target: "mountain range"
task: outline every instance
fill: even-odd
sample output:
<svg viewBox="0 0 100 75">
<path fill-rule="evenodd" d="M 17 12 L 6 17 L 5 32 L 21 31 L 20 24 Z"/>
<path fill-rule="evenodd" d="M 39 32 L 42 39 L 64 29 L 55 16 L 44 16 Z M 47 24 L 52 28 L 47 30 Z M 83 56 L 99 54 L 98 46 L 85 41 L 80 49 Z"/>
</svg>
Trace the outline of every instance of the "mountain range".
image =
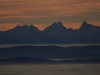
<svg viewBox="0 0 100 75">
<path fill-rule="evenodd" d="M 0 48 L 0 59 L 7 58 L 22 57 L 27 57 L 36 58 L 51 59 L 100 59 L 100 46 L 96 45 L 92 45 L 88 46 L 75 47 L 75 46 L 70 47 L 66 47 L 52 46 L 20 46 L 10 47 L 4 48 Z"/>
<path fill-rule="evenodd" d="M 51 60 L 41 58 L 37 58 L 25 57 L 12 57 L 14 58 L 10 58 L 0 59 L 0 64 L 21 64 L 34 63 L 38 63 L 36 64 L 41 63 L 51 63 L 55 61 Z"/>
<path fill-rule="evenodd" d="M 6 65 L 4 64 L 42 64 L 46 63 L 47 65 L 47 63 L 51 64 L 52 62 L 52 64 L 63 63 L 71 63 L 69 64 L 73 63 L 75 64 L 76 63 L 83 63 L 94 64 L 98 63 L 96 64 L 100 64 L 100 59 L 77 59 L 69 60 L 71 59 L 67 60 L 58 60 L 60 61 L 46 59 L 41 58 L 37 58 L 23 57 L 16 57 L 12 58 L 0 59 L 0 64 L 4 65 L 2 64 Z"/>
<path fill-rule="evenodd" d="M 82 24 L 80 28 L 75 30 L 70 28 L 71 29 L 66 28 L 60 21 L 56 23 L 55 21 L 51 26 L 47 27 L 42 31 L 38 30 L 38 28 L 32 25 L 28 26 L 29 25 L 20 26 L 16 26 L 15 28 L 5 31 L 0 31 L 0 44 L 50 44 L 48 43 L 53 44 L 51 43 L 55 44 L 54 43 L 56 44 L 75 43 L 100 43 L 100 28 L 99 26 L 95 26 L 91 24 L 88 24 L 85 20 Z"/>
</svg>

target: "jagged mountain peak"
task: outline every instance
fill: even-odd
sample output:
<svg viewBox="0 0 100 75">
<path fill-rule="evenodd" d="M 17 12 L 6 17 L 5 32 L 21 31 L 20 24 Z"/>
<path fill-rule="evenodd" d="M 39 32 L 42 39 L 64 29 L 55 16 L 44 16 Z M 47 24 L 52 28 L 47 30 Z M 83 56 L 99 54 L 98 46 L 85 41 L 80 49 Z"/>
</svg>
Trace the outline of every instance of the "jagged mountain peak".
<svg viewBox="0 0 100 75">
<path fill-rule="evenodd" d="M 31 23 L 30 27 L 34 27 Z"/>
<path fill-rule="evenodd" d="M 93 25 L 89 24 L 85 21 L 84 20 L 80 28 L 78 29 L 81 30 L 85 30 L 89 28 L 93 27 Z"/>
<path fill-rule="evenodd" d="M 23 28 L 30 27 L 27 25 L 22 25 L 24 26 L 18 25 L 12 29 L 16 29 Z"/>
<path fill-rule="evenodd" d="M 59 24 L 63 25 L 61 21 L 58 21 L 58 25 Z"/>
<path fill-rule="evenodd" d="M 82 25 L 84 25 L 89 24 L 84 20 Z"/>
<path fill-rule="evenodd" d="M 20 27 L 22 27 L 31 28 L 29 27 L 36 28 L 35 26 L 31 24 L 32 25 L 24 25 Z"/>
<path fill-rule="evenodd" d="M 63 26 L 63 25 L 60 21 L 56 23 L 55 21 L 51 26 L 50 26 L 46 28 L 45 28 L 43 32 L 47 34 L 47 35 L 54 36 L 61 36 L 65 33 L 67 33 L 65 32 L 69 30 L 67 28 Z"/>
<path fill-rule="evenodd" d="M 52 23 L 55 24 L 57 24 L 57 22 Z"/>
<path fill-rule="evenodd" d="M 38 29 L 38 28 L 31 24 L 29 27 L 32 28 Z"/>
<path fill-rule="evenodd" d="M 24 25 L 22 26 L 18 25 L 14 28 L 13 29 L 25 28 L 30 29 L 28 28 L 32 28 L 39 29 L 31 24 L 30 26 L 28 25 Z"/>
<path fill-rule="evenodd" d="M 22 26 L 18 25 L 15 27 L 13 28 L 20 28 Z"/>
<path fill-rule="evenodd" d="M 100 29 L 100 27 L 99 26 L 95 26 L 91 24 L 88 24 L 85 20 L 79 29 L 80 30 L 84 32 L 84 31 L 87 32 L 96 32 L 94 31 L 98 32 Z"/>
<path fill-rule="evenodd" d="M 61 22 L 59 21 L 60 22 L 55 22 L 50 26 L 46 28 L 55 28 L 53 29 L 58 28 L 65 28 Z"/>
<path fill-rule="evenodd" d="M 63 26 L 64 27 L 62 23 L 63 22 L 58 21 L 57 25 L 59 26 Z"/>
<path fill-rule="evenodd" d="M 84 20 L 81 26 L 81 27 L 85 27 L 88 26 L 88 23 L 85 21 Z"/>
<path fill-rule="evenodd" d="M 48 27 L 51 27 L 57 25 L 57 23 L 55 22 L 50 26 Z"/>
<path fill-rule="evenodd" d="M 10 30 L 7 30 L 11 33 L 9 34 L 19 34 L 24 33 L 25 34 L 30 33 L 28 34 L 35 33 L 40 33 L 40 32 L 37 27 L 36 27 L 32 25 L 28 26 L 30 25 L 25 25 L 21 26 L 19 25 L 14 28 Z"/>
</svg>

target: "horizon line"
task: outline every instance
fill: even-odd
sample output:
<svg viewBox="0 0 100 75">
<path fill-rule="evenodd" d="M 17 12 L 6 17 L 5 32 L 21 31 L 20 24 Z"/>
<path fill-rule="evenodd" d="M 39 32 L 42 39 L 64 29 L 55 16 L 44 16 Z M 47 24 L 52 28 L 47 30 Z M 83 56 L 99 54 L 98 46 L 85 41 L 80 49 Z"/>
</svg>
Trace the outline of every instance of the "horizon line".
<svg viewBox="0 0 100 75">
<path fill-rule="evenodd" d="M 63 26 L 67 29 L 71 29 L 75 30 L 79 29 L 82 25 L 85 21 L 86 23 L 92 25 L 93 26 L 97 26 L 95 25 L 90 24 L 92 23 L 88 23 L 85 19 L 81 24 L 81 26 L 79 26 L 79 28 L 74 28 L 76 29 L 69 27 L 71 28 L 67 28 L 61 21 L 54 22 L 50 25 L 43 28 L 45 29 L 41 30 L 34 24 L 27 24 L 19 25 L 19 24 L 14 26 L 13 28 L 5 30 L 0 30 L 1 31 L 7 31 L 13 29 L 18 26 L 23 27 L 24 26 L 28 26 L 28 27 L 32 26 L 37 28 L 39 31 L 43 31 L 47 28 L 51 26 L 52 26 L 52 24 L 61 22 Z M 99 25 L 98 27 L 100 27 Z"/>
</svg>

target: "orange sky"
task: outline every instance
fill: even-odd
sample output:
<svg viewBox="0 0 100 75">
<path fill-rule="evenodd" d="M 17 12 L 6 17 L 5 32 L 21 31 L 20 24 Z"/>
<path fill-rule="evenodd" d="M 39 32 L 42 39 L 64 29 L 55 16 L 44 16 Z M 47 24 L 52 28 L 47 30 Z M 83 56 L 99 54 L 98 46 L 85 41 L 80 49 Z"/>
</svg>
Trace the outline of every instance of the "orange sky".
<svg viewBox="0 0 100 75">
<path fill-rule="evenodd" d="M 41 30 L 42 30 L 46 27 L 50 25 L 54 22 L 56 22 L 61 21 L 64 25 L 65 26 L 68 28 L 70 28 L 70 27 L 75 29 L 76 28 L 80 27 L 83 21 L 85 20 L 89 23 L 92 23 L 94 25 L 100 25 L 100 0 L 0 0 L 0 30 L 7 30 L 12 28 L 16 26 L 17 25 L 23 25 L 28 24 L 28 25 L 32 24 L 37 27 Z"/>
</svg>

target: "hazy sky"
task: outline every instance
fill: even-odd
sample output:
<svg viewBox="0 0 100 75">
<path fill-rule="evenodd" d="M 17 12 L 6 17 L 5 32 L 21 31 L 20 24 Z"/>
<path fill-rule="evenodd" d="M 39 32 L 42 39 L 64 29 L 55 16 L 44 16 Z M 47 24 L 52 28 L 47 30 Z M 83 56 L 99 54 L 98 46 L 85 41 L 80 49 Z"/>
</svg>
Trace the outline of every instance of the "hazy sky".
<svg viewBox="0 0 100 75">
<path fill-rule="evenodd" d="M 41 30 L 42 30 L 46 27 L 51 25 L 54 21 L 55 22 L 61 21 L 64 25 L 65 26 L 68 28 L 77 28 L 81 25 L 84 20 L 85 20 L 89 23 L 92 23 L 94 25 L 100 25 L 100 0 L 0 0 L 0 30 L 5 30 L 15 27 L 17 25 L 23 25 L 28 24 L 28 25 L 32 24 L 37 27 Z"/>
</svg>

